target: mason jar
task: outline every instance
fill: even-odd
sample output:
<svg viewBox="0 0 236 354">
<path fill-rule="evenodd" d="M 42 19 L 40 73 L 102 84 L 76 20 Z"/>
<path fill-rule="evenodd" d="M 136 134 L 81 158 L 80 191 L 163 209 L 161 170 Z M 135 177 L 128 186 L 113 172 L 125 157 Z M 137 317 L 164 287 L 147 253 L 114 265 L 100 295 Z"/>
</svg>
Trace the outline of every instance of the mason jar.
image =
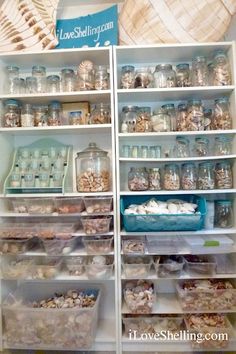
<svg viewBox="0 0 236 354">
<path fill-rule="evenodd" d="M 229 99 L 227 97 L 223 97 L 215 100 L 214 111 L 214 120 L 213 125 L 215 130 L 225 130 L 232 129 L 232 119 L 230 111 Z"/>
<path fill-rule="evenodd" d="M 195 99 L 188 101 L 187 111 L 188 115 L 188 130 L 191 131 L 203 131 L 205 127 L 204 124 L 205 123 L 204 118 L 203 108 L 201 100 L 198 100 Z"/>
<path fill-rule="evenodd" d="M 151 130 L 151 108 L 149 107 L 139 107 L 138 110 L 138 112 L 136 126 L 136 132 L 150 132 Z"/>
<path fill-rule="evenodd" d="M 177 137 L 176 139 L 176 143 L 173 151 L 174 155 L 174 157 L 178 158 L 182 158 L 189 157 L 190 155 L 189 144 L 189 140 L 187 138 L 183 137 Z"/>
<path fill-rule="evenodd" d="M 187 163 L 182 165 L 181 182 L 181 188 L 184 190 L 193 190 L 197 189 L 197 170 L 195 164 L 191 163 Z"/>
<path fill-rule="evenodd" d="M 83 70 L 79 72 L 77 81 L 78 85 L 78 89 L 79 91 L 83 91 L 94 90 L 95 88 L 94 76 L 93 71 L 89 71 L 89 72 L 85 70 L 83 72 Z"/>
<path fill-rule="evenodd" d="M 20 106 L 19 101 L 11 99 L 5 102 L 4 124 L 4 127 L 20 127 Z"/>
<path fill-rule="evenodd" d="M 36 78 L 37 82 L 37 93 L 45 93 L 46 91 L 46 68 L 43 66 L 33 66 L 32 69 L 32 76 Z"/>
<path fill-rule="evenodd" d="M 192 62 L 192 85 L 195 86 L 207 86 L 208 84 L 208 72 L 207 61 L 205 57 L 203 56 L 198 56 L 194 58 Z"/>
<path fill-rule="evenodd" d="M 152 168 L 150 169 L 149 170 L 149 190 L 156 191 L 161 190 L 161 173 L 160 168 Z"/>
<path fill-rule="evenodd" d="M 169 165 L 165 165 L 164 171 L 164 175 L 163 182 L 165 191 L 166 190 L 179 190 L 180 188 L 180 176 L 179 169 L 178 165 L 174 164 L 167 164 Z"/>
<path fill-rule="evenodd" d="M 34 114 L 33 109 L 31 104 L 25 104 L 22 109 L 21 114 L 21 126 L 24 127 L 33 127 L 34 125 Z"/>
<path fill-rule="evenodd" d="M 217 163 L 215 169 L 215 180 L 216 188 L 221 189 L 229 189 L 233 188 L 233 174 L 231 164 L 228 162 L 224 161 L 224 162 Z"/>
<path fill-rule="evenodd" d="M 233 212 L 232 201 L 228 200 L 219 200 L 221 201 L 216 201 L 215 214 L 215 226 L 221 228 L 230 228 L 234 226 L 234 219 Z"/>
<path fill-rule="evenodd" d="M 122 110 L 122 123 L 121 130 L 124 134 L 124 125 L 127 130 L 126 132 L 131 133 L 136 132 L 136 126 L 137 122 L 138 114 L 139 107 L 129 105 L 131 106 L 124 106 Z"/>
<path fill-rule="evenodd" d="M 5 92 L 9 94 L 18 94 L 19 92 L 19 67 L 15 66 L 7 66 L 6 69 L 6 76 L 4 88 Z M 15 80 L 16 79 L 18 80 Z"/>
<path fill-rule="evenodd" d="M 191 85 L 190 75 L 190 71 L 189 64 L 185 63 L 181 63 L 183 64 L 178 64 L 176 67 L 176 79 L 177 87 L 190 87 Z"/>
<path fill-rule="evenodd" d="M 95 104 L 91 112 L 90 121 L 91 124 L 107 124 L 111 122 L 111 116 L 110 105 L 106 103 L 97 103 L 99 104 Z"/>
<path fill-rule="evenodd" d="M 226 136 L 220 136 L 215 138 L 214 151 L 214 155 L 218 156 L 221 155 L 228 155 L 232 154 L 232 142 L 231 138 L 230 138 Z"/>
<path fill-rule="evenodd" d="M 151 69 L 144 67 L 146 68 L 138 68 L 135 73 L 135 77 L 134 88 L 151 88 L 153 83 L 153 76 L 150 70 Z"/>
<path fill-rule="evenodd" d="M 170 117 L 171 123 L 171 131 L 176 131 L 176 124 L 177 126 L 176 122 L 177 118 L 176 120 L 176 114 L 175 105 L 173 104 L 166 104 L 161 106 L 162 109 L 167 112 L 167 113 Z"/>
<path fill-rule="evenodd" d="M 196 137 L 195 140 L 194 148 L 193 150 L 194 156 L 198 157 L 202 157 L 210 155 L 209 154 L 209 140 L 207 138 L 201 137 Z"/>
<path fill-rule="evenodd" d="M 61 72 L 61 83 L 62 91 L 65 92 L 72 92 L 76 90 L 76 78 L 75 73 L 73 69 L 62 69 Z"/>
<path fill-rule="evenodd" d="M 215 188 L 214 168 L 214 167 L 213 163 L 205 162 L 199 164 L 198 175 L 198 189 L 203 190 L 210 190 Z"/>
<path fill-rule="evenodd" d="M 33 94 L 37 93 L 37 79 L 36 77 L 30 76 L 31 77 L 26 77 L 26 93 Z"/>
<path fill-rule="evenodd" d="M 178 110 L 176 116 L 176 130 L 179 131 L 186 131 L 188 130 L 187 117 L 187 105 L 185 104 L 179 104 L 178 106 Z"/>
<path fill-rule="evenodd" d="M 171 64 L 160 64 L 156 66 L 154 73 L 154 83 L 156 88 L 167 88 L 176 87 L 176 73 L 173 69 Z"/>
<path fill-rule="evenodd" d="M 162 109 L 158 109 L 160 110 L 154 110 L 154 114 L 151 116 L 151 120 L 152 130 L 156 132 L 170 132 L 171 130 L 171 118 L 169 114 L 165 111 Z"/>
<path fill-rule="evenodd" d="M 121 89 L 130 89 L 134 88 L 135 74 L 135 67 L 131 65 L 126 65 L 122 67 L 121 76 L 120 85 Z"/>
<path fill-rule="evenodd" d="M 60 102 L 58 101 L 53 101 L 49 104 L 48 117 L 47 121 L 49 126 L 57 126 L 61 125 L 62 107 Z"/>
<path fill-rule="evenodd" d="M 95 90 L 108 90 L 109 88 L 109 76 L 107 71 L 107 67 L 102 65 L 100 65 L 95 68 Z"/>
<path fill-rule="evenodd" d="M 212 109 L 208 109 L 208 108 L 203 110 L 204 116 L 204 129 L 207 130 L 207 131 L 212 129 L 213 119 L 213 114 Z"/>
<path fill-rule="evenodd" d="M 148 190 L 149 186 L 148 172 L 147 172 L 146 168 L 136 168 L 132 167 L 129 172 L 128 175 L 128 187 L 130 191 L 143 191 Z"/>
<path fill-rule="evenodd" d="M 48 113 L 48 106 L 36 106 L 32 109 L 34 109 L 34 125 L 36 126 L 40 126 L 47 125 Z"/>
<path fill-rule="evenodd" d="M 213 73 L 213 85 L 216 86 L 220 86 L 231 85 L 231 71 L 229 61 L 226 54 L 222 51 L 219 51 L 215 54 L 213 64 L 214 64 Z"/>
<path fill-rule="evenodd" d="M 60 77 L 57 75 L 51 75 L 47 77 L 47 92 L 50 93 L 55 93 L 60 92 Z"/>
</svg>

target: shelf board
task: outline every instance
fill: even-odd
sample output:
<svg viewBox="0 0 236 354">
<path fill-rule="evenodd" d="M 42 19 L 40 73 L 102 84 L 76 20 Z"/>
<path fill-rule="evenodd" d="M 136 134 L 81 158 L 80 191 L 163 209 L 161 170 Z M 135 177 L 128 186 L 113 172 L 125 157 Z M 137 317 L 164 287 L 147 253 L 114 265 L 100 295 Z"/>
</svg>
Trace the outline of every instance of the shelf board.
<svg viewBox="0 0 236 354">
<path fill-rule="evenodd" d="M 61 214 L 54 212 L 56 213 L 48 214 L 34 214 L 24 213 L 6 212 L 0 212 L 0 217 L 12 217 L 16 218 L 20 217 L 35 218 L 35 217 L 40 218 L 48 217 L 67 218 L 72 217 L 91 216 L 113 216 L 114 214 L 114 212 L 105 213 L 89 214 L 85 212 L 74 214 L 69 214 L 71 213 L 65 214 Z"/>
<path fill-rule="evenodd" d="M 84 248 L 78 249 L 80 248 L 76 249 L 69 254 L 63 255 L 58 255 L 59 256 L 57 257 L 62 257 L 62 258 L 66 257 L 77 256 L 90 256 L 94 254 L 88 254 L 85 250 Z M 32 251 L 28 251 L 21 255 L 25 256 L 36 257 L 40 256 L 46 257 L 50 256 L 45 251 L 39 250 L 36 250 Z M 111 253 L 104 253 L 100 255 L 114 255 L 114 252 L 109 252 Z M 54 255 L 54 256 L 58 256 L 56 255 Z"/>
<path fill-rule="evenodd" d="M 214 156 L 196 157 L 175 158 L 128 158 L 120 157 L 119 160 L 121 162 L 127 163 L 132 162 L 130 163 L 137 162 L 156 162 L 154 163 L 161 162 L 165 163 L 168 162 L 186 162 L 191 161 L 189 162 L 196 161 L 206 161 L 221 160 L 236 159 L 236 154 L 231 154 L 233 155 Z"/>
<path fill-rule="evenodd" d="M 209 279 L 209 276 L 210 275 L 203 276 L 205 275 L 191 275 L 183 271 L 180 277 L 168 277 L 162 278 L 164 277 L 158 277 L 157 273 L 153 270 L 151 270 L 151 271 L 147 277 L 142 277 L 142 279 L 153 280 L 179 280 L 198 279 Z M 211 279 L 235 279 L 236 277 L 236 273 L 229 274 L 227 273 L 225 274 L 215 274 L 212 276 L 210 276 Z M 123 280 L 127 280 L 140 279 L 140 277 L 128 278 L 122 272 L 121 279 Z"/>
<path fill-rule="evenodd" d="M 74 237 L 83 237 L 98 236 L 96 235 L 100 236 L 97 234 L 93 235 L 89 235 L 85 234 L 82 230 L 80 231 L 76 231 L 78 232 L 72 233 L 73 238 Z M 102 233 L 101 235 L 109 236 L 114 235 L 114 231 L 113 231 L 106 233 Z"/>
<path fill-rule="evenodd" d="M 236 234 L 236 227 L 232 228 L 219 228 L 209 229 L 204 229 L 197 231 L 169 231 L 139 232 L 128 232 L 124 230 L 121 230 L 120 235 L 123 236 L 143 236 L 150 235 L 169 236 L 177 235 L 179 236 L 198 235 L 213 235 L 232 234 Z"/>
<path fill-rule="evenodd" d="M 28 282 L 38 282 L 36 283 L 43 282 L 54 282 L 58 281 L 67 282 L 88 281 L 93 282 L 99 282 L 114 281 L 115 278 L 113 274 L 112 277 L 108 278 L 104 278 L 94 279 L 89 278 L 85 275 L 77 276 L 72 276 L 67 274 L 69 273 L 60 273 L 59 275 L 54 278 L 46 279 L 31 279 L 33 278 L 22 279 L 20 280 L 25 280 Z M 7 279 L 5 278 L 1 280 L 14 280 L 12 279 Z"/>
<path fill-rule="evenodd" d="M 229 130 L 220 130 L 200 131 L 186 131 L 178 132 L 180 131 L 170 132 L 154 132 L 134 133 L 118 133 L 119 138 L 139 138 L 137 139 L 144 138 L 148 138 L 165 137 L 187 136 L 210 135 L 214 136 L 221 135 L 231 135 L 236 134 L 236 129 L 231 129 Z"/>
<path fill-rule="evenodd" d="M 149 191 L 151 190 L 145 191 L 123 191 L 125 190 L 120 191 L 120 195 L 122 196 L 137 195 L 154 195 L 154 194 L 158 196 L 159 195 L 174 195 L 193 194 L 197 195 L 214 194 L 235 194 L 236 192 L 236 188 L 232 188 L 234 189 L 223 189 L 203 190 L 185 190 L 169 191 L 165 190 L 157 191 Z"/>
<path fill-rule="evenodd" d="M 0 198 L 29 198 L 48 197 L 50 198 L 55 197 L 67 198 L 70 197 L 84 197 L 89 196 L 93 197 L 102 196 L 113 196 L 113 192 L 111 191 L 109 192 L 99 192 L 85 193 L 71 192 L 67 192 L 63 194 L 59 193 L 40 193 L 34 194 L 36 193 L 28 194 L 0 194 Z"/>
</svg>

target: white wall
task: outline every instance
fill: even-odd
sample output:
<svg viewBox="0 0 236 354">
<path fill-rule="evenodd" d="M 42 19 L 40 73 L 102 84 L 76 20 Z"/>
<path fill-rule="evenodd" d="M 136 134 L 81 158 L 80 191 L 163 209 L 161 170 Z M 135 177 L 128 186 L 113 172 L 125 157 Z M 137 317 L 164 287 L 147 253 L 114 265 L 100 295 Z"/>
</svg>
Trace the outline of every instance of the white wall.
<svg viewBox="0 0 236 354">
<path fill-rule="evenodd" d="M 235 15 L 232 21 L 229 29 L 225 37 L 226 40 L 236 40 L 236 15 Z"/>
</svg>

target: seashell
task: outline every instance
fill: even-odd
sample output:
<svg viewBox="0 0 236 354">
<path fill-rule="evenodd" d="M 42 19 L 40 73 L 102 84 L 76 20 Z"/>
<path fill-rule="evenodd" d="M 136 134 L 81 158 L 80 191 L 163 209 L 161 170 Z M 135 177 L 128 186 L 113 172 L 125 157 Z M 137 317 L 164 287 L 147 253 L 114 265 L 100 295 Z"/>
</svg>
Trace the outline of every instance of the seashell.
<svg viewBox="0 0 236 354">
<path fill-rule="evenodd" d="M 93 72 L 94 66 L 94 65 L 92 61 L 88 60 L 85 60 L 81 62 L 78 67 L 78 74 L 82 74 L 91 72 L 92 70 Z"/>
<path fill-rule="evenodd" d="M 169 203 L 168 208 L 169 212 L 172 214 L 176 214 L 178 210 L 178 209 L 177 205 L 173 203 Z"/>
</svg>

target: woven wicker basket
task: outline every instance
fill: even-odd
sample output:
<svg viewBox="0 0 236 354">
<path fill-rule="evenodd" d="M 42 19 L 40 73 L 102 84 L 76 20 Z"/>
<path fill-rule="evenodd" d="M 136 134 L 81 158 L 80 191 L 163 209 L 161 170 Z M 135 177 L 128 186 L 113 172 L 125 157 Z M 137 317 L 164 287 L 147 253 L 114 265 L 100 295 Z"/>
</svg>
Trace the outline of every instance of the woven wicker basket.
<svg viewBox="0 0 236 354">
<path fill-rule="evenodd" d="M 191 42 L 208 42 L 220 40 L 226 32 L 233 16 L 236 12 L 236 0 L 125 0 L 119 18 L 120 44 L 141 44 Z"/>
</svg>

